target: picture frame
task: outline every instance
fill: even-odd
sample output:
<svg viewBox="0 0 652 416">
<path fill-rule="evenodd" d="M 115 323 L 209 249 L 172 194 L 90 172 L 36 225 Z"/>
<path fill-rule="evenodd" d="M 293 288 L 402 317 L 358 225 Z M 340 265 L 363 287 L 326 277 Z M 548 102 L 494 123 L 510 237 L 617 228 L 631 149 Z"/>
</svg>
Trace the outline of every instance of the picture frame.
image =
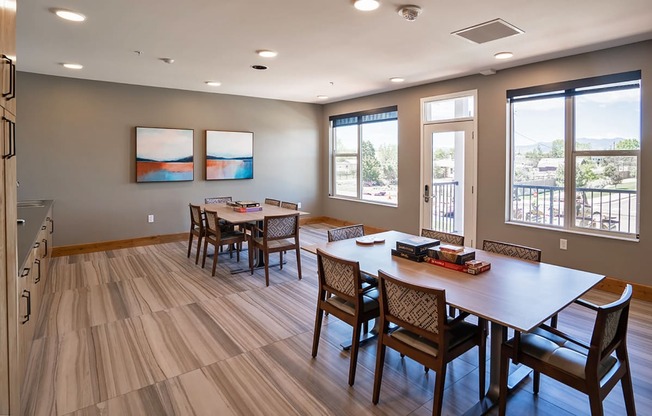
<svg viewBox="0 0 652 416">
<path fill-rule="evenodd" d="M 190 181 L 194 181 L 194 129 L 136 127 L 136 183 Z"/>
<path fill-rule="evenodd" d="M 206 130 L 206 137 L 205 177 L 207 181 L 216 180 L 230 180 L 253 179 L 253 143 L 254 133 L 245 131 L 228 131 Z"/>
</svg>

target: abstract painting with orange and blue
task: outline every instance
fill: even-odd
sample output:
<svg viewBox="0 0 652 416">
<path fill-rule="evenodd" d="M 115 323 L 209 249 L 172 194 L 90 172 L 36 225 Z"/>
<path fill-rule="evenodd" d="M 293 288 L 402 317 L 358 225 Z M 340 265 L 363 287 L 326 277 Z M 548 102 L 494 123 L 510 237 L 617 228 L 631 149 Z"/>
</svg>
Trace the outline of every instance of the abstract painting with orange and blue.
<svg viewBox="0 0 652 416">
<path fill-rule="evenodd" d="M 136 127 L 136 168 L 137 182 L 193 181 L 194 176 L 193 137 L 194 130 L 190 129 L 153 128 L 141 127 Z"/>
<path fill-rule="evenodd" d="M 206 130 L 206 180 L 213 180 L 236 179 L 253 179 L 253 132 L 212 131 Z"/>
</svg>

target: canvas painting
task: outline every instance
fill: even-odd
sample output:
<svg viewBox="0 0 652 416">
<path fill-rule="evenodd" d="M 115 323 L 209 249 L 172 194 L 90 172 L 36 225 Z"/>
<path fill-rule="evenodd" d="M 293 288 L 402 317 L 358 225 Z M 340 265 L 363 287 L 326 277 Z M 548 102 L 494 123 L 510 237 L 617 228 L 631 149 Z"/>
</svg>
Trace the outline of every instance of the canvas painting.
<svg viewBox="0 0 652 416">
<path fill-rule="evenodd" d="M 136 168 L 137 182 L 193 181 L 194 176 L 193 143 L 193 129 L 179 129 L 136 127 Z"/>
<path fill-rule="evenodd" d="M 212 131 L 207 129 L 206 134 L 206 180 L 213 180 L 238 179 L 253 179 L 253 132 Z"/>
</svg>

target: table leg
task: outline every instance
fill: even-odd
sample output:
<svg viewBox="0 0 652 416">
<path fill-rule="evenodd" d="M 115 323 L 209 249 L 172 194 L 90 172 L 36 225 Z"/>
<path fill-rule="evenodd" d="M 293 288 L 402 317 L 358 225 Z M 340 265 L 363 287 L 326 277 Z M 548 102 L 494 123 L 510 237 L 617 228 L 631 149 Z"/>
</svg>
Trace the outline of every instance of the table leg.
<svg viewBox="0 0 652 416">
<path fill-rule="evenodd" d="M 498 404 L 500 392 L 500 383 L 501 345 L 507 338 L 507 327 L 491 321 L 490 355 L 489 380 L 489 385 L 484 400 L 479 402 L 465 413 L 465 415 L 482 415 L 486 413 L 493 407 Z M 529 375 L 532 370 L 524 366 L 520 366 L 517 370 L 511 373 L 508 380 L 508 390 L 510 391 L 514 388 Z"/>
</svg>

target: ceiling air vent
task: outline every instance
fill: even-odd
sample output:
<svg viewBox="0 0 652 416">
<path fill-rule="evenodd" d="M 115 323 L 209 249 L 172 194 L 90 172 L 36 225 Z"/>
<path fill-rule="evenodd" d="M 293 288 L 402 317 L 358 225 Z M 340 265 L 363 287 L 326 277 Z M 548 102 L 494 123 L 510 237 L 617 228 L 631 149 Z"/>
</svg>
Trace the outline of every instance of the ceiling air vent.
<svg viewBox="0 0 652 416">
<path fill-rule="evenodd" d="M 500 19 L 497 19 L 466 28 L 458 31 L 452 32 L 453 35 L 459 36 L 477 44 L 481 44 L 519 34 L 524 33 L 522 30 Z"/>
</svg>

